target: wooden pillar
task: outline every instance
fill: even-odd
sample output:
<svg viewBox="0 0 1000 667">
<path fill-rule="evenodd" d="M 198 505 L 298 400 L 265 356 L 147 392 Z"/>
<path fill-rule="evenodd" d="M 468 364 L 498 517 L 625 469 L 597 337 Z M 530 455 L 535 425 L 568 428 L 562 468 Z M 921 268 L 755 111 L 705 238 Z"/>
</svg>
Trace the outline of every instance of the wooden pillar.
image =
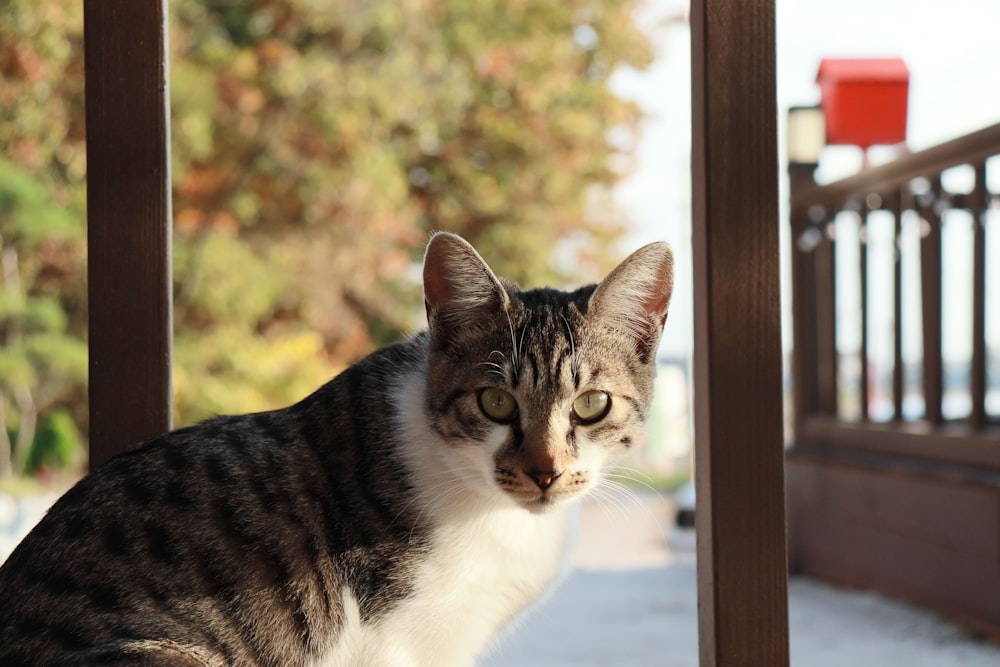
<svg viewBox="0 0 1000 667">
<path fill-rule="evenodd" d="M 84 0 L 84 18 L 88 184 L 88 238 L 90 461 L 92 469 L 119 451 L 170 428 L 172 411 L 171 369 L 171 228 L 166 0 Z"/>
<path fill-rule="evenodd" d="M 693 0 L 691 13 L 693 84 L 693 224 L 695 327 L 694 367 L 700 656 L 702 667 L 782 667 L 788 665 L 787 594 L 783 464 L 779 275 L 774 1 Z"/>
</svg>

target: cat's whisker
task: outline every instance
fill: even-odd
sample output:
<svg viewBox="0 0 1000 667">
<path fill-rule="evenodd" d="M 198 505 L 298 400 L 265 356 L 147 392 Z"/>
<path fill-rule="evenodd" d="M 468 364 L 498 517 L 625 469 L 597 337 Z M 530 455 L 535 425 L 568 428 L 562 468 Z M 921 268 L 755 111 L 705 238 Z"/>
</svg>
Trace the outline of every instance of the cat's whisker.
<svg viewBox="0 0 1000 667">
<path fill-rule="evenodd" d="M 604 497 L 604 491 L 598 488 L 594 488 L 588 496 L 588 499 L 592 501 L 608 516 L 610 515 L 610 510 Z"/>
<path fill-rule="evenodd" d="M 450 499 L 461 493 L 461 487 L 451 486 L 440 493 L 428 498 L 425 494 L 421 500 L 425 500 L 414 522 L 409 535 L 408 541 L 412 542 L 414 533 L 420 525 L 422 520 L 426 515 L 429 518 L 433 517 L 437 510 L 446 505 Z"/>
<path fill-rule="evenodd" d="M 641 477 L 647 481 L 652 482 L 654 481 L 653 477 L 639 469 L 621 463 L 617 463 L 606 467 L 606 470 L 611 471 L 618 471 L 632 473 L 639 477 Z"/>
<path fill-rule="evenodd" d="M 664 547 L 669 550 L 666 532 L 663 528 L 662 522 L 651 509 L 648 502 L 644 501 L 634 490 L 623 484 L 607 477 L 617 477 L 635 481 L 631 477 L 609 473 L 605 473 L 606 477 L 602 481 L 603 491 L 608 494 L 616 496 L 619 501 L 624 506 L 625 500 L 641 509 L 640 515 L 654 524 L 661 534 Z M 646 485 L 656 493 L 662 499 L 662 495 L 651 486 Z"/>
<path fill-rule="evenodd" d="M 504 313 L 507 319 L 511 338 L 513 366 L 512 368 L 515 379 L 519 377 L 519 364 L 520 354 L 515 334 L 513 322 L 508 309 L 504 309 Z"/>
<path fill-rule="evenodd" d="M 637 503 L 642 502 L 635 490 L 626 485 L 621 482 L 617 481 L 616 477 L 619 478 L 631 480 L 631 478 L 613 474 L 605 475 L 603 482 L 607 488 L 614 491 L 621 497 Z"/>
<path fill-rule="evenodd" d="M 602 483 L 608 491 L 614 493 L 619 498 L 637 504 L 641 504 L 641 500 L 633 490 L 627 486 L 613 479 L 605 478 Z"/>
<path fill-rule="evenodd" d="M 604 511 L 606 516 L 616 520 L 625 521 L 629 518 L 629 514 L 619 499 L 607 489 L 599 485 L 593 489 L 591 493 L 593 498 L 599 503 Z"/>
<path fill-rule="evenodd" d="M 602 492 L 608 500 L 613 502 L 616 506 L 623 507 L 620 491 L 614 482 L 602 477 L 602 478 L 594 490 Z"/>
<path fill-rule="evenodd" d="M 423 501 L 429 493 L 449 483 L 449 481 L 445 480 L 428 488 L 417 494 L 401 507 L 390 524 L 390 528 L 395 525 L 397 521 L 406 516 L 408 510 L 415 504 Z M 418 525 L 422 517 L 419 513 L 413 522 L 414 526 Z"/>
<path fill-rule="evenodd" d="M 516 356 L 515 360 L 519 365 L 521 357 L 521 352 L 524 348 L 524 341 L 526 334 L 528 330 L 528 323 L 527 321 L 522 329 L 520 338 L 520 342 L 517 348 L 515 348 L 517 356 Z"/>
<path fill-rule="evenodd" d="M 425 516 L 433 513 L 440 505 L 439 499 L 446 494 L 452 495 L 462 490 L 463 486 L 456 482 L 456 473 L 461 476 L 469 478 L 480 473 L 473 465 L 457 466 L 450 469 L 450 473 L 441 473 L 437 476 L 440 480 L 423 489 L 407 502 L 397 513 L 390 525 L 395 525 L 398 520 L 406 515 L 409 509 L 416 504 L 420 503 L 420 510 L 412 522 L 410 536 L 410 540 L 414 530 L 418 527 Z M 435 492 L 445 486 L 449 487 L 443 495 Z"/>
<path fill-rule="evenodd" d="M 662 492 L 651 484 L 654 480 L 647 477 L 648 481 L 636 478 L 630 475 L 607 471 L 602 474 L 606 478 L 618 480 L 619 479 L 634 483 L 642 486 L 646 490 L 662 498 L 663 496 Z"/>
<path fill-rule="evenodd" d="M 578 369 L 575 344 L 572 328 L 568 320 L 564 315 L 560 314 L 560 316 L 566 327 L 570 344 L 571 360 L 571 367 L 572 379 L 575 385 L 577 381 L 577 373 Z"/>
<path fill-rule="evenodd" d="M 494 362 L 487 361 L 483 362 L 480 362 L 480 366 L 488 367 L 488 372 L 499 376 L 501 380 L 505 379 L 506 377 L 505 369 L 501 365 Z"/>
<path fill-rule="evenodd" d="M 588 499 L 592 500 L 602 507 L 606 514 L 609 510 L 610 504 L 608 497 L 609 493 L 599 485 L 591 489 L 588 495 Z"/>
</svg>

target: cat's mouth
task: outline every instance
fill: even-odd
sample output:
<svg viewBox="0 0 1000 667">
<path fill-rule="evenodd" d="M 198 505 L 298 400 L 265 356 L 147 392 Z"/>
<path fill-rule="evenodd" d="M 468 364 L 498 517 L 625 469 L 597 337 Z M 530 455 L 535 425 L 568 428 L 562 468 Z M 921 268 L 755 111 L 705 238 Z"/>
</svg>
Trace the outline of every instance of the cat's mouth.
<svg viewBox="0 0 1000 667">
<path fill-rule="evenodd" d="M 524 489 L 520 492 L 509 489 L 503 490 L 520 505 L 533 514 L 543 514 L 560 507 L 564 506 L 580 495 L 578 492 L 566 489 L 555 490 L 531 491 Z"/>
<path fill-rule="evenodd" d="M 541 514 L 562 506 L 582 495 L 588 485 L 589 475 L 582 471 L 540 476 L 536 474 L 521 473 L 498 467 L 495 471 L 495 480 L 499 488 L 514 501 L 532 513 Z"/>
<path fill-rule="evenodd" d="M 569 500 L 564 493 L 557 496 L 550 495 L 545 492 L 543 492 L 534 499 L 528 500 L 522 500 L 521 503 L 529 512 L 536 514 L 543 514 L 553 509 L 566 503 Z"/>
</svg>

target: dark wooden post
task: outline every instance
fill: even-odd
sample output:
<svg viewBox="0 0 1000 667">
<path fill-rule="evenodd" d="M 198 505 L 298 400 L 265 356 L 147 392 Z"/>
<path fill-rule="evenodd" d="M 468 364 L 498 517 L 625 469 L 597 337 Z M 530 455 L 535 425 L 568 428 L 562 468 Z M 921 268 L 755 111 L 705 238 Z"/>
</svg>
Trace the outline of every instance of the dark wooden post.
<svg viewBox="0 0 1000 667">
<path fill-rule="evenodd" d="M 894 411 L 893 422 L 900 423 L 903 419 L 904 377 L 902 336 L 903 332 L 902 321 L 903 317 L 902 300 L 902 255 L 899 249 L 902 232 L 903 190 L 895 187 L 886 199 L 886 207 L 892 214 L 894 221 L 894 240 L 896 248 L 893 270 L 893 364 L 892 384 Z"/>
<path fill-rule="evenodd" d="M 84 0 L 88 194 L 88 220 L 90 461 L 92 469 L 119 451 L 170 428 L 172 409 L 171 378 L 171 292 L 169 131 L 165 0 Z"/>
<path fill-rule="evenodd" d="M 990 196 L 987 185 L 987 165 L 985 159 L 975 164 L 975 187 L 972 193 L 970 207 L 974 227 L 973 246 L 973 292 L 972 353 L 970 375 L 970 391 L 972 402 L 970 417 L 970 422 L 974 429 L 982 429 L 988 422 L 985 401 L 987 384 L 986 307 L 986 214 L 990 206 Z"/>
<path fill-rule="evenodd" d="M 942 333 L 942 293 L 941 289 L 942 271 L 942 239 L 941 216 L 935 205 L 942 193 L 940 174 L 931 183 L 932 197 L 924 203 L 922 213 L 929 225 L 927 233 L 921 241 L 921 272 L 923 351 L 923 380 L 925 407 L 925 419 L 932 424 L 939 424 L 943 419 L 942 408 L 943 386 Z"/>
<path fill-rule="evenodd" d="M 702 667 L 782 667 L 788 665 L 787 588 L 783 464 L 778 235 L 775 46 L 774 0 L 693 0 L 691 10 L 693 85 L 693 228 L 695 312 L 695 410 L 700 657 Z"/>
<path fill-rule="evenodd" d="M 817 291 L 818 283 L 816 254 L 824 243 L 824 237 L 802 239 L 808 229 L 819 235 L 824 232 L 810 226 L 809 212 L 795 202 L 795 194 L 805 188 L 815 186 L 814 174 L 817 164 L 791 164 L 788 171 L 790 198 L 792 202 L 790 211 L 792 252 L 791 256 L 793 333 L 792 366 L 794 381 L 794 405 L 795 413 L 794 426 L 798 427 L 805 416 L 815 414 L 820 411 L 820 355 L 818 343 Z"/>
<path fill-rule="evenodd" d="M 859 234 L 857 239 L 852 239 L 852 244 L 857 244 L 859 255 L 858 273 L 860 280 L 860 308 L 861 312 L 860 333 L 861 337 L 859 355 L 860 360 L 859 399 L 860 417 L 861 421 L 870 421 L 870 403 L 869 342 L 869 326 L 870 322 L 869 301 L 869 268 L 870 245 L 867 240 L 870 235 L 869 226 L 869 218 L 870 208 L 866 200 L 862 200 L 859 205 Z"/>
</svg>

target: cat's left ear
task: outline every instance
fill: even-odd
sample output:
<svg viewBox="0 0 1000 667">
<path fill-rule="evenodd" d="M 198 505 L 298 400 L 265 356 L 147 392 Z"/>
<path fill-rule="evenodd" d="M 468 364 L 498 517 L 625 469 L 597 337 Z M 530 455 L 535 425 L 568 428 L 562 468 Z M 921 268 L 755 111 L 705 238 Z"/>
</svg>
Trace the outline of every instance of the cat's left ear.
<svg viewBox="0 0 1000 667">
<path fill-rule="evenodd" d="M 669 245 L 662 242 L 645 245 L 628 257 L 599 284 L 591 298 L 588 313 L 600 319 L 621 333 L 634 339 L 637 351 L 644 360 L 654 357 L 666 319 L 673 285 L 673 254 Z"/>
<path fill-rule="evenodd" d="M 425 303 L 430 331 L 435 338 L 442 340 L 458 330 L 472 326 L 481 326 L 485 319 L 506 309 L 509 304 L 509 297 L 501 282 L 474 248 L 467 241 L 454 234 L 441 232 L 432 236 L 425 253 L 423 270 Z"/>
</svg>

